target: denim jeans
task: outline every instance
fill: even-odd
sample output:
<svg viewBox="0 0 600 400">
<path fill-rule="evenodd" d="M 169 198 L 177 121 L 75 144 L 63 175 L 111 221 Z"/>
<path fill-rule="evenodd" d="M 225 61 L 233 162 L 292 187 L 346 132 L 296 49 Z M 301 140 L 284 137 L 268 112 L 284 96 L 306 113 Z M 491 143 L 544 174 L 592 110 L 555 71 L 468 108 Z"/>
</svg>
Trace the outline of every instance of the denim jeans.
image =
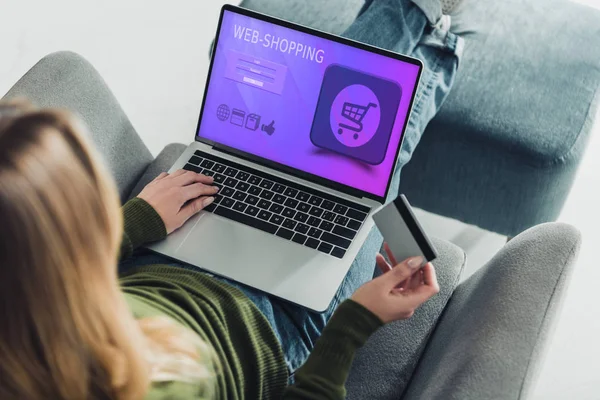
<svg viewBox="0 0 600 400">
<path fill-rule="evenodd" d="M 388 202 L 398 195 L 401 167 L 408 162 L 426 126 L 442 104 L 450 89 L 457 69 L 462 47 L 462 40 L 449 31 L 449 18 L 441 16 L 441 7 L 438 0 L 368 0 L 356 20 L 342 36 L 419 58 L 425 66 L 405 134 L 404 140 L 388 197 Z M 382 238 L 378 230 L 373 229 L 359 252 L 348 273 L 327 310 L 322 313 L 312 312 L 301 307 L 271 297 L 262 292 L 227 279 L 216 277 L 245 293 L 267 318 L 280 342 L 284 352 L 291 379 L 295 370 L 303 364 L 332 314 L 340 302 L 350 297 L 355 289 L 372 278 L 375 262 L 375 256 L 382 244 Z M 186 268 L 193 268 L 154 254 L 145 253 L 120 264 L 121 270 L 137 265 L 165 264 L 176 265 Z"/>
</svg>

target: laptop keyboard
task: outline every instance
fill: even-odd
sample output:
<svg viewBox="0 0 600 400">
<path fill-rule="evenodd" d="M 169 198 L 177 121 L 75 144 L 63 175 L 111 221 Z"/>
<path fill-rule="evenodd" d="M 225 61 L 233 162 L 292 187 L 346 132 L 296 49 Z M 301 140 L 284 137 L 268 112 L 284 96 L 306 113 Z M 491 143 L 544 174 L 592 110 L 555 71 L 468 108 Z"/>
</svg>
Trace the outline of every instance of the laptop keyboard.
<svg viewBox="0 0 600 400">
<path fill-rule="evenodd" d="M 183 169 L 214 177 L 214 185 L 220 189 L 213 203 L 204 210 L 314 249 L 338 258 L 342 258 L 368 214 L 369 208 L 298 184 L 204 152 L 196 151 Z"/>
</svg>

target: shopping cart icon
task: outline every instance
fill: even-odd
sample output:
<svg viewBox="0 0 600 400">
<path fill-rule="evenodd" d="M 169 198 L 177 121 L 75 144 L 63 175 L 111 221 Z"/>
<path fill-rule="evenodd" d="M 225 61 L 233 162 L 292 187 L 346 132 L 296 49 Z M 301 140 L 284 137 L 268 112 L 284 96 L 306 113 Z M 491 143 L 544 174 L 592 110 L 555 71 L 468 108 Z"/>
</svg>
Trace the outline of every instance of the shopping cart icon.
<svg viewBox="0 0 600 400">
<path fill-rule="evenodd" d="M 377 108 L 377 104 L 373 103 L 370 103 L 365 106 L 348 102 L 344 102 L 342 109 L 341 116 L 352 122 L 355 126 L 343 123 L 339 123 L 338 134 L 343 134 L 343 129 L 347 129 L 356 133 L 353 135 L 354 139 L 358 139 L 359 135 L 357 134 L 363 131 L 363 120 L 367 114 L 370 107 Z"/>
<path fill-rule="evenodd" d="M 337 64 L 331 64 L 325 71 L 310 133 L 310 140 L 314 146 L 372 165 L 380 165 L 386 158 L 401 97 L 401 87 L 395 82 Z"/>
</svg>

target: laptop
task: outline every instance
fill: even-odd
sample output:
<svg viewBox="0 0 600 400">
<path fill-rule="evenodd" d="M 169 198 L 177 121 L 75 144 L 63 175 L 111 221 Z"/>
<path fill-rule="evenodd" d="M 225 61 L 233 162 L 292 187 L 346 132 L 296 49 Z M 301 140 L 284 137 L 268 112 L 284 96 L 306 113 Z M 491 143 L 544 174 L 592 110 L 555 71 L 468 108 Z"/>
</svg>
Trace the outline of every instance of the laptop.
<svg viewBox="0 0 600 400">
<path fill-rule="evenodd" d="M 154 251 L 318 312 L 326 310 L 373 226 L 371 213 L 385 202 L 422 69 L 422 64 L 419 60 L 226 4 L 221 12 L 195 138 L 170 170 L 185 169 L 211 176 L 220 190 L 213 203 L 164 240 L 148 246 Z M 376 260 L 370 258 L 360 267 L 372 269 Z"/>
</svg>

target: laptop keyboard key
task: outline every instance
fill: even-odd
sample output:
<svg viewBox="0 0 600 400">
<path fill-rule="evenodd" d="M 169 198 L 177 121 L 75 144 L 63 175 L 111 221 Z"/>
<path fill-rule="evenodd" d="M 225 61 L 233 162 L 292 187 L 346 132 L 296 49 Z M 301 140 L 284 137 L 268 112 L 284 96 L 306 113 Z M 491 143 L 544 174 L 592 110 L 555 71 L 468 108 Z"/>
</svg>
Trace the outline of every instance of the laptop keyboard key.
<svg viewBox="0 0 600 400">
<path fill-rule="evenodd" d="M 348 220 L 348 218 L 340 215 L 338 215 L 335 220 L 335 223 L 339 225 L 344 226 L 347 224 Z"/>
<path fill-rule="evenodd" d="M 185 170 L 191 171 L 193 172 L 200 173 L 202 172 L 202 168 L 196 166 L 188 163 L 182 168 Z"/>
<path fill-rule="evenodd" d="M 225 186 L 234 187 L 236 186 L 238 182 L 237 180 L 230 177 L 226 179 L 224 183 Z"/>
<path fill-rule="evenodd" d="M 255 216 L 259 213 L 260 209 L 254 206 L 250 205 L 251 206 L 248 206 L 246 210 L 246 214 L 253 216 Z"/>
<path fill-rule="evenodd" d="M 319 207 L 313 206 L 309 212 L 310 215 L 317 217 L 321 217 L 324 211 L 323 209 Z"/>
<path fill-rule="evenodd" d="M 269 220 L 270 222 L 274 224 L 279 225 L 283 222 L 284 218 L 283 217 L 279 215 L 273 214 Z"/>
<path fill-rule="evenodd" d="M 209 212 L 213 212 L 217 206 L 217 204 L 213 202 L 209 205 L 203 208 L 203 211 Z"/>
<path fill-rule="evenodd" d="M 311 206 L 309 204 L 302 202 L 298 204 L 297 208 L 299 211 L 307 213 L 310 209 Z"/>
<path fill-rule="evenodd" d="M 259 186 L 264 189 L 271 189 L 274 184 L 274 183 L 265 179 L 263 179 Z"/>
<path fill-rule="evenodd" d="M 334 225 L 333 223 L 326 221 L 321 221 L 319 228 L 325 231 L 329 232 L 333 229 Z"/>
<path fill-rule="evenodd" d="M 259 198 L 255 196 L 251 195 L 248 195 L 245 200 L 245 202 L 251 205 L 255 205 L 259 202 Z"/>
<path fill-rule="evenodd" d="M 268 221 L 272 215 L 273 214 L 265 210 L 260 210 L 258 214 L 258 217 L 266 221 Z"/>
<path fill-rule="evenodd" d="M 341 237 L 327 232 L 324 232 L 321 237 L 321 240 L 340 247 L 347 249 L 350 245 L 351 244 L 350 240 Z"/>
<path fill-rule="evenodd" d="M 202 158 L 195 155 L 193 156 L 192 156 L 188 162 L 189 163 L 190 163 L 197 166 L 200 165 L 203 160 Z"/>
<path fill-rule="evenodd" d="M 270 211 L 274 213 L 279 214 L 283 211 L 284 207 L 281 205 L 274 203 L 273 203 L 269 209 Z"/>
<path fill-rule="evenodd" d="M 323 242 L 320 242 L 322 243 L 318 246 L 318 250 L 327 254 L 329 254 L 333 247 L 331 244 Z"/>
<path fill-rule="evenodd" d="M 331 255 L 332 255 L 338 258 L 343 258 L 343 255 L 344 257 L 346 251 L 338 247 L 335 247 L 331 253 Z"/>
<path fill-rule="evenodd" d="M 326 210 L 331 210 L 334 208 L 335 204 L 335 203 L 329 200 L 323 200 L 321 207 L 325 209 Z"/>
<path fill-rule="evenodd" d="M 293 241 L 300 244 L 304 244 L 307 238 L 305 235 L 298 233 L 297 233 L 293 236 L 292 241 Z"/>
<path fill-rule="evenodd" d="M 248 191 L 248 193 L 255 195 L 259 195 L 262 190 L 262 189 L 257 186 L 251 186 Z"/>
<path fill-rule="evenodd" d="M 329 211 L 327 211 L 323 213 L 322 218 L 325 220 L 330 221 L 330 222 L 334 220 L 336 215 L 333 213 Z"/>
<path fill-rule="evenodd" d="M 313 216 L 310 216 L 308 219 L 307 223 L 312 226 L 315 227 L 319 226 L 321 221 L 321 220 Z"/>
<path fill-rule="evenodd" d="M 233 168 L 229 167 L 224 171 L 224 174 L 230 177 L 234 177 L 237 173 L 237 170 Z"/>
<path fill-rule="evenodd" d="M 309 203 L 314 206 L 318 206 L 322 203 L 322 199 L 316 196 L 311 196 L 310 200 L 309 198 Z"/>
<path fill-rule="evenodd" d="M 297 223 L 297 222 L 291 219 L 287 218 L 286 218 L 283 224 L 283 226 L 287 228 L 292 230 L 296 227 Z"/>
<path fill-rule="evenodd" d="M 309 226 L 302 223 L 300 223 L 296 225 L 295 231 L 300 233 L 305 234 L 307 233 L 310 227 Z"/>
<path fill-rule="evenodd" d="M 247 196 L 246 193 L 240 191 L 236 191 L 232 197 L 237 200 L 239 201 L 243 201 L 246 197 Z"/>
<path fill-rule="evenodd" d="M 250 185 L 248 183 L 241 181 L 236 185 L 236 189 L 243 191 L 247 191 L 249 189 Z"/>
<path fill-rule="evenodd" d="M 362 222 L 363 221 L 364 221 L 367 215 L 366 213 L 350 208 L 346 213 L 346 216 L 357 220 Z"/>
<path fill-rule="evenodd" d="M 223 173 L 226 169 L 226 167 L 224 165 L 220 164 L 215 164 L 212 169 L 214 171 L 218 173 Z"/>
<path fill-rule="evenodd" d="M 355 220 L 351 219 L 350 219 L 347 225 L 350 228 L 354 230 L 358 230 L 360 228 L 361 224 L 361 223 Z"/>
<path fill-rule="evenodd" d="M 200 166 L 210 169 L 215 163 L 212 161 L 205 159 L 205 160 L 201 162 Z"/>
<path fill-rule="evenodd" d="M 262 199 L 258 201 L 258 207 L 264 209 L 264 210 L 268 210 L 270 207 L 272 203 L 269 201 Z"/>
<path fill-rule="evenodd" d="M 250 176 L 250 174 L 246 172 L 242 171 L 239 171 L 236 176 L 236 178 L 242 181 L 246 181 Z"/>
<path fill-rule="evenodd" d="M 311 237 L 310 239 L 309 237 L 305 243 L 306 246 L 311 248 L 315 249 L 318 247 L 319 243 L 319 241 Z"/>
<path fill-rule="evenodd" d="M 317 228 L 315 228 L 314 227 L 309 229 L 308 234 L 311 237 L 318 239 L 321 235 L 324 232 Z"/>
<path fill-rule="evenodd" d="M 279 204 L 283 204 L 285 201 L 286 197 L 280 194 L 275 194 L 275 195 L 272 200 L 277 203 Z"/>
<path fill-rule="evenodd" d="M 292 208 L 296 208 L 297 204 L 298 206 L 298 201 L 294 199 L 290 198 L 288 198 L 285 202 L 284 204 L 289 207 Z"/>
<path fill-rule="evenodd" d="M 225 181 L 226 177 L 223 175 L 218 173 L 216 174 L 215 174 L 213 178 L 215 183 L 223 183 Z"/>
<path fill-rule="evenodd" d="M 223 196 L 231 197 L 235 192 L 235 190 L 229 187 L 224 187 L 218 192 Z"/>
<path fill-rule="evenodd" d="M 233 209 L 240 212 L 244 212 L 247 206 L 246 204 L 240 201 L 237 201 L 233 207 Z"/>
<path fill-rule="evenodd" d="M 333 230 L 332 232 L 336 234 L 351 240 L 355 237 L 356 233 L 356 231 L 343 227 L 336 225 Z"/>
<path fill-rule="evenodd" d="M 297 194 L 296 198 L 301 201 L 304 202 L 308 202 L 310 195 L 307 193 L 301 191 Z"/>
<path fill-rule="evenodd" d="M 286 187 L 284 185 L 277 183 L 275 183 L 271 190 L 272 190 L 276 193 L 281 194 L 284 192 Z"/>
<path fill-rule="evenodd" d="M 263 190 L 261 194 L 260 193 L 260 197 L 265 199 L 267 200 L 271 200 L 273 198 L 274 194 L 274 193 L 268 190 Z"/>
<path fill-rule="evenodd" d="M 234 210 L 228 209 L 220 206 L 215 209 L 214 214 L 223 216 L 227 218 L 241 223 L 258 229 L 272 234 L 275 234 L 278 228 L 276 225 L 260 220 L 245 214 L 240 213 Z"/>
<path fill-rule="evenodd" d="M 292 209 L 287 207 L 286 206 L 281 214 L 288 218 L 293 218 L 296 212 Z"/>
<path fill-rule="evenodd" d="M 294 236 L 294 232 L 291 230 L 282 227 L 277 231 L 276 235 L 288 240 L 289 240 Z"/>
<path fill-rule="evenodd" d="M 297 212 L 294 218 L 297 221 L 302 222 L 306 222 L 309 216 L 306 214 L 299 212 Z"/>
<path fill-rule="evenodd" d="M 236 201 L 228 197 L 224 197 L 220 204 L 221 205 L 227 207 L 232 207 L 234 204 L 235 202 Z"/>
<path fill-rule="evenodd" d="M 284 194 L 287 196 L 292 198 L 296 196 L 299 190 L 288 187 L 285 191 Z"/>
<path fill-rule="evenodd" d="M 214 176 L 215 172 L 210 170 L 205 169 L 202 173 L 206 176 L 210 176 L 208 177 Z"/>
<path fill-rule="evenodd" d="M 348 208 L 348 207 L 338 204 L 334 207 L 334 212 L 344 215 L 346 212 Z"/>
<path fill-rule="evenodd" d="M 254 175 L 251 175 L 247 182 L 253 185 L 257 185 L 261 182 L 261 178 L 258 177 Z"/>
</svg>

